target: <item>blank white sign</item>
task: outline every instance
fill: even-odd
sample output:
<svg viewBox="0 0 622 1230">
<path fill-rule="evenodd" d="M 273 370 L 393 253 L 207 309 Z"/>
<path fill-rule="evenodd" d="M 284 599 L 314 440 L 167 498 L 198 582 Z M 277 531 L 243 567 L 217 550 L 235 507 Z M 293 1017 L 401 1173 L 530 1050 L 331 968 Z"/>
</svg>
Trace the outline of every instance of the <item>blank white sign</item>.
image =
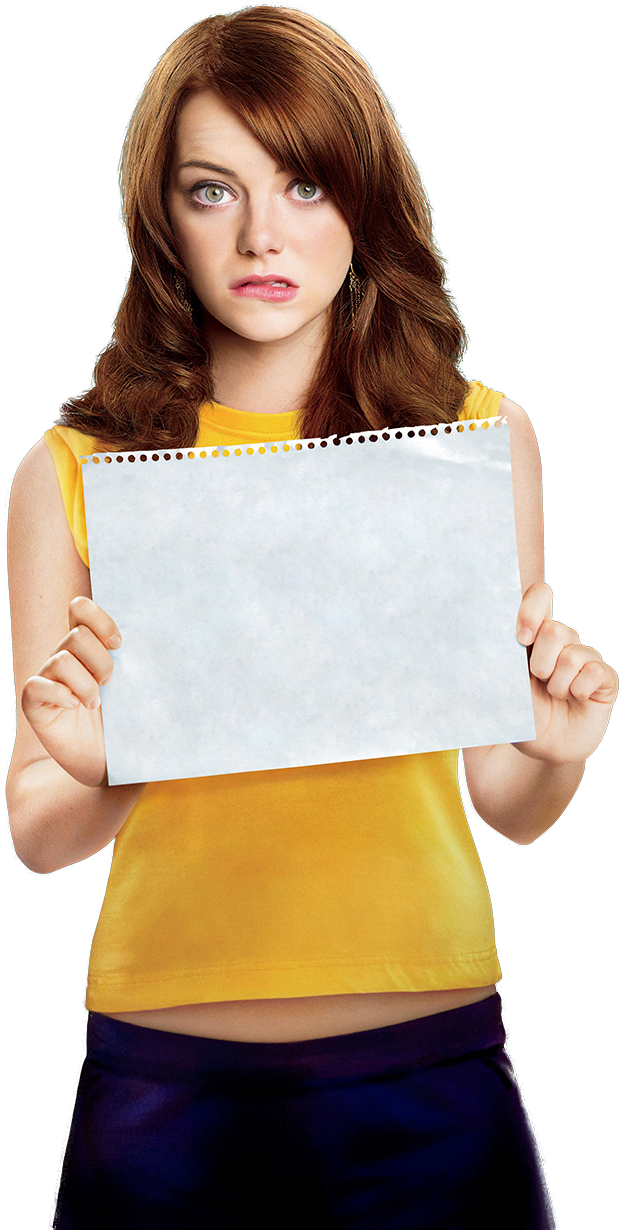
<svg viewBox="0 0 622 1230">
<path fill-rule="evenodd" d="M 508 423 L 498 419 L 333 439 L 145 453 L 100 454 L 82 461 L 94 600 L 115 618 L 123 636 L 111 682 L 102 689 L 102 708 L 110 785 L 363 759 L 529 739 L 535 736 L 526 654 L 515 635 L 520 589 L 515 540 Z"/>
</svg>

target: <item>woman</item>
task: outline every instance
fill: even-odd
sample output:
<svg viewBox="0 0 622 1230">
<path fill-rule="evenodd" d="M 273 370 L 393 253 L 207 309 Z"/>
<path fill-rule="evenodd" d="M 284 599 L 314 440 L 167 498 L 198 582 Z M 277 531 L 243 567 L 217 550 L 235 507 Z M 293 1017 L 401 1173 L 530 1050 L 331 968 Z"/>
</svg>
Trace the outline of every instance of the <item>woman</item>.
<svg viewBox="0 0 622 1230">
<path fill-rule="evenodd" d="M 466 749 L 469 792 L 483 819 L 518 842 L 532 841 L 560 815 L 580 781 L 583 761 L 600 740 L 615 693 L 615 674 L 572 630 L 550 619 L 550 592 L 543 582 L 537 447 L 525 415 L 509 401 L 465 382 L 457 369 L 464 335 L 444 288 L 425 197 L 390 112 L 364 64 L 330 30 L 292 10 L 258 9 L 201 23 L 172 45 L 146 87 L 128 134 L 124 160 L 127 222 L 134 261 L 113 344 L 99 362 L 94 390 L 65 408 L 63 423 L 25 459 L 11 501 L 11 573 L 17 686 L 24 707 L 8 786 L 12 825 L 18 855 L 34 870 L 48 871 L 89 856 L 118 834 L 110 882 L 91 957 L 89 1055 L 81 1083 L 57 1212 L 56 1225 L 242 1226 L 261 1215 L 315 1225 L 348 1215 L 357 1226 L 551 1226 L 531 1138 L 508 1066 L 494 985 L 498 972 L 485 886 L 461 813 L 450 753 L 136 787 L 108 787 L 98 699 L 123 629 L 91 602 L 77 458 L 100 442 L 112 449 L 306 436 L 503 413 L 510 419 L 523 600 L 516 629 L 530 656 L 538 739 L 516 747 Z M 355 862 L 362 820 L 384 827 L 396 815 L 403 881 L 390 866 L 374 904 L 364 886 L 344 905 L 338 877 L 372 865 Z M 300 855 L 320 823 L 332 833 L 339 822 L 346 860 L 310 874 Z M 406 883 L 447 818 L 456 829 L 418 889 L 416 926 Z M 275 887 L 286 875 L 289 892 L 275 908 Z M 256 839 L 269 831 L 279 839 L 267 852 Z M 391 891 L 395 905 L 391 920 L 381 908 Z"/>
</svg>

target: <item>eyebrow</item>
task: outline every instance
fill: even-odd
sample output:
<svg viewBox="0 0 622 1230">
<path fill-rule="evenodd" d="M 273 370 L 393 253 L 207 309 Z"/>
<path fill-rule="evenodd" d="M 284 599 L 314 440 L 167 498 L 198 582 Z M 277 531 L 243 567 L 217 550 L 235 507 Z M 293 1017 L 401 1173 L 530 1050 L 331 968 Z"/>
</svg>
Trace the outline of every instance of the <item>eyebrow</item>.
<svg viewBox="0 0 622 1230">
<path fill-rule="evenodd" d="M 179 170 L 187 168 L 198 167 L 202 169 L 235 178 L 238 178 L 236 172 L 228 168 L 202 160 L 196 160 L 192 159 L 179 165 Z M 287 168 L 282 165 L 278 165 L 277 170 L 277 174 L 282 174 L 286 172 Z"/>
<path fill-rule="evenodd" d="M 224 175 L 237 178 L 236 173 L 231 169 L 204 161 L 198 160 L 191 160 L 180 165 L 179 169 L 182 169 L 192 167 L 199 167 L 206 170 L 215 172 Z"/>
</svg>

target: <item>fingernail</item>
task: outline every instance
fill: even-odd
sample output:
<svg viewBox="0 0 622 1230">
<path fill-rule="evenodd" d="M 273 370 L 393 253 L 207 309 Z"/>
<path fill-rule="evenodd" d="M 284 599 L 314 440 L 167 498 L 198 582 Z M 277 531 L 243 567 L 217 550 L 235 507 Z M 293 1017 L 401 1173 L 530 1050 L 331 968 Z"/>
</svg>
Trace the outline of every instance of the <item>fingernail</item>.
<svg viewBox="0 0 622 1230">
<path fill-rule="evenodd" d="M 95 696 L 89 703 L 88 708 L 92 710 L 100 706 L 100 699 L 99 695 Z"/>
<path fill-rule="evenodd" d="M 118 648 L 121 644 L 121 638 L 115 634 L 109 638 L 107 644 L 110 649 L 114 649 Z"/>
<path fill-rule="evenodd" d="M 109 683 L 112 676 L 109 676 L 101 680 L 101 686 L 103 686 Z"/>
<path fill-rule="evenodd" d="M 531 629 L 523 625 L 518 631 L 517 638 L 521 644 L 526 646 L 532 643 L 533 639 L 533 633 Z"/>
</svg>

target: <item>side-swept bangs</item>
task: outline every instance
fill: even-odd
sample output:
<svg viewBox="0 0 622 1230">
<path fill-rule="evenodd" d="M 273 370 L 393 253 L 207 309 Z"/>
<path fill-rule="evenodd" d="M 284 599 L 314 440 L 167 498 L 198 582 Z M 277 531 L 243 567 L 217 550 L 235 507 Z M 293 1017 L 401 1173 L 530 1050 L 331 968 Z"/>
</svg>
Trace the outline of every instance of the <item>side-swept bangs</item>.
<svg viewBox="0 0 622 1230">
<path fill-rule="evenodd" d="M 190 93 L 207 88 L 217 89 L 281 165 L 322 185 L 330 193 L 349 224 L 361 265 L 382 285 L 384 264 L 376 255 L 390 247 L 400 261 L 413 259 L 413 228 L 429 227 L 429 208 L 417 172 L 405 146 L 391 110 L 365 61 L 327 25 L 292 9 L 260 6 L 226 17 L 209 18 L 188 30 L 170 46 L 147 84 L 129 128 L 122 163 L 122 181 L 130 240 L 139 260 L 142 246 L 138 232 L 143 226 L 169 259 L 175 259 L 174 242 L 166 216 L 165 195 L 180 109 Z M 399 296 L 399 285 L 386 288 Z"/>
<path fill-rule="evenodd" d="M 388 146 L 390 116 L 367 66 L 337 35 L 311 18 L 303 19 L 292 10 L 266 9 L 266 27 L 259 23 L 254 9 L 251 29 L 240 26 L 235 29 L 235 44 L 230 55 L 228 37 L 223 38 L 214 82 L 231 107 L 237 111 L 278 162 L 323 185 L 337 202 L 353 231 L 360 230 L 368 194 L 374 192 L 384 149 Z M 249 62 L 258 64 L 257 73 L 248 74 Z"/>
<path fill-rule="evenodd" d="M 126 446 L 192 445 L 196 438 L 201 403 L 213 399 L 210 351 L 202 324 L 202 307 L 192 295 L 193 313 L 189 316 L 176 289 L 176 275 L 185 273 L 168 217 L 167 195 L 180 111 L 191 94 L 210 87 L 221 94 L 282 167 L 323 186 L 331 195 L 350 227 L 354 245 L 353 269 L 361 280 L 362 296 L 354 317 L 347 278 L 332 305 L 325 348 L 301 418 L 301 435 L 320 436 L 392 424 L 407 425 L 456 419 L 469 387 L 458 367 L 467 339 L 445 286 L 444 266 L 433 240 L 430 208 L 415 165 L 404 142 L 390 106 L 365 61 L 335 31 L 309 15 L 289 8 L 259 6 L 201 21 L 181 35 L 164 54 L 147 83 L 128 127 L 120 168 L 125 220 L 133 259 L 128 285 L 116 319 L 115 335 L 95 367 L 95 387 L 63 408 L 62 422 L 86 430 L 106 443 L 121 439 Z"/>
</svg>

